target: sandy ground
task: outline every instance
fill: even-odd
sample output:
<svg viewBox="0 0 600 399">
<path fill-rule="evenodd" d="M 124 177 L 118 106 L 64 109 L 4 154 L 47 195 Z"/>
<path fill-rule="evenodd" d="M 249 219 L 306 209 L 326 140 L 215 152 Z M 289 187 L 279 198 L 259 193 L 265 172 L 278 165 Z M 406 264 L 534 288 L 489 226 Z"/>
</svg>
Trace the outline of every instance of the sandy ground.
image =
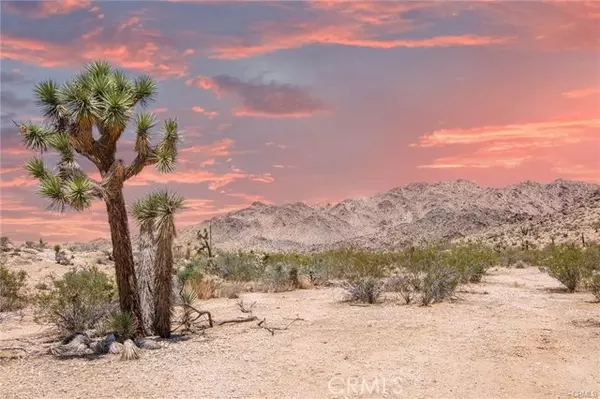
<svg viewBox="0 0 600 399">
<path fill-rule="evenodd" d="M 568 294 L 557 291 L 559 284 L 534 268 L 493 270 L 482 284 L 463 288 L 454 302 L 437 304 L 428 308 L 391 301 L 370 307 L 351 306 L 339 302 L 340 291 L 334 288 L 307 290 L 278 294 L 244 294 L 245 301 L 258 301 L 253 312 L 273 326 L 283 326 L 296 316 L 304 318 L 285 331 L 277 331 L 274 336 L 252 323 L 216 327 L 185 342 L 170 342 L 164 350 L 144 351 L 141 360 L 125 362 L 112 354 L 93 360 L 76 359 L 60 360 L 45 356 L 0 362 L 0 398 L 386 398 L 545 398 L 600 397 L 600 304 L 592 302 L 593 296 L 585 293 Z M 42 330 L 26 318 L 0 327 L 1 345 L 14 344 L 9 338 L 32 338 Z M 215 299 L 198 304 L 219 319 L 240 316 L 235 300 Z"/>
</svg>

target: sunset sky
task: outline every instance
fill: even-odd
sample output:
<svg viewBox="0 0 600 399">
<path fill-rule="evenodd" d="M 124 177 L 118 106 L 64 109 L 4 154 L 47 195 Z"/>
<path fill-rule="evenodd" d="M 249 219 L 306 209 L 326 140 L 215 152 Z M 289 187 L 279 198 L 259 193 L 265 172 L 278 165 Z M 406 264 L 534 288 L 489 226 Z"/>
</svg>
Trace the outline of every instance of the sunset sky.
<svg viewBox="0 0 600 399">
<path fill-rule="evenodd" d="M 176 221 L 181 228 L 218 214 L 247 206 L 254 202 L 335 202 L 347 197 L 366 196 L 412 182 L 464 178 L 486 186 L 502 186 L 529 179 L 547 183 L 558 178 L 600 182 L 600 2 L 511 1 L 377 2 L 329 1 L 240 2 L 236 1 L 106 2 L 71 0 L 61 2 L 1 1 L 1 233 L 17 241 L 44 239 L 51 242 L 78 241 L 109 236 L 104 203 L 96 202 L 90 211 L 62 215 L 46 211 L 47 201 L 36 194 L 36 181 L 26 175 L 22 165 L 35 154 L 25 151 L 12 120 L 42 122 L 33 97 L 33 85 L 48 77 L 64 83 L 91 60 L 107 59 L 133 77 L 148 74 L 158 79 L 158 100 L 149 107 L 160 118 L 177 117 L 184 136 L 176 173 L 160 175 L 152 166 L 126 184 L 126 198 L 129 203 L 145 193 L 165 185 L 188 198 L 188 207 Z M 118 150 L 126 161 L 133 159 L 133 132 L 127 131 Z"/>
</svg>

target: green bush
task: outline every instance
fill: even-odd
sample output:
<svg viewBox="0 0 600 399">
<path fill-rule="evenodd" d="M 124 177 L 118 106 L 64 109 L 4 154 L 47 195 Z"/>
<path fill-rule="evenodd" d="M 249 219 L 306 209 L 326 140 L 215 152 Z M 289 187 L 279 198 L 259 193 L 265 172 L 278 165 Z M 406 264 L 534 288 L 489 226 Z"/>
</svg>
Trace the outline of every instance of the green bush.
<svg viewBox="0 0 600 399">
<path fill-rule="evenodd" d="M 106 320 L 117 308 L 115 287 L 113 281 L 104 273 L 94 266 L 81 269 L 74 269 L 66 273 L 62 279 L 52 279 L 53 291 L 41 293 L 36 296 L 36 320 L 49 322 L 54 324 L 61 330 L 68 333 L 81 332 L 94 328 L 101 322 Z"/>
<path fill-rule="evenodd" d="M 201 259 L 194 259 L 187 262 L 175 272 L 181 286 L 183 287 L 187 281 L 197 279 L 202 279 L 203 275 L 203 271 L 205 268 L 204 264 Z"/>
<path fill-rule="evenodd" d="M 296 266 L 281 262 L 280 263 L 268 265 L 261 277 L 261 282 L 266 292 L 281 292 L 293 290 L 298 287 L 298 269 Z"/>
<path fill-rule="evenodd" d="M 539 266 L 540 270 L 547 273 L 551 276 L 559 281 L 566 287 L 569 292 L 574 292 L 580 284 L 583 278 L 587 276 L 589 271 L 586 267 L 586 260 L 583 249 L 572 245 L 564 244 L 551 247 L 547 252 L 547 256 L 542 259 L 543 266 Z"/>
<path fill-rule="evenodd" d="M 600 272 L 600 243 L 591 243 L 593 244 L 588 244 L 584 250 L 584 266 L 588 274 L 589 273 Z"/>
<path fill-rule="evenodd" d="M 484 246 L 473 244 L 454 246 L 448 251 L 443 253 L 444 263 L 457 271 L 460 276 L 461 283 L 477 283 L 481 282 L 483 276 L 489 268 L 498 262 L 498 255 L 492 250 Z"/>
<path fill-rule="evenodd" d="M 11 271 L 2 265 L 0 268 L 0 312 L 11 311 L 21 309 L 26 303 L 25 297 L 22 293 L 27 275 L 25 271 Z"/>
<path fill-rule="evenodd" d="M 256 281 L 260 279 L 265 269 L 264 263 L 261 260 L 260 256 L 250 253 L 239 253 L 235 254 L 228 254 L 220 255 L 216 258 L 214 274 L 224 279 L 238 281 Z"/>
</svg>

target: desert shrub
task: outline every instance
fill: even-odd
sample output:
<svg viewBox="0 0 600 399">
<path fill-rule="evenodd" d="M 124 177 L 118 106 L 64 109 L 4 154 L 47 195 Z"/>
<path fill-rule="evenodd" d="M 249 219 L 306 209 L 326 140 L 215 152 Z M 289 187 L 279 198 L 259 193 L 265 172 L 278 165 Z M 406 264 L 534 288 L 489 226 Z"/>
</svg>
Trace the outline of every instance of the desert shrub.
<svg viewBox="0 0 600 399">
<path fill-rule="evenodd" d="M 50 292 L 38 294 L 36 298 L 36 320 L 49 322 L 54 324 L 62 331 L 71 333 L 84 331 L 93 328 L 112 314 L 117 309 L 115 298 L 115 287 L 111 279 L 104 273 L 100 271 L 95 267 L 88 267 L 81 269 L 74 269 L 68 272 L 60 279 L 52 279 L 53 288 Z"/>
<path fill-rule="evenodd" d="M 420 288 L 420 281 L 418 276 L 414 274 L 403 274 L 401 275 L 396 275 L 389 278 L 384 287 L 385 291 L 398 293 L 402 297 L 406 304 L 410 304 L 414 298 L 417 292 Z"/>
<path fill-rule="evenodd" d="M 128 339 L 133 339 L 136 335 L 138 328 L 138 324 L 136 319 L 131 313 L 127 312 L 118 312 L 111 316 L 108 321 L 108 324 L 112 332 L 116 333 L 118 340 L 122 342 Z"/>
<path fill-rule="evenodd" d="M 55 244 L 53 247 L 54 252 L 57 253 L 60 251 L 61 251 L 61 246 L 59 244 Z"/>
<path fill-rule="evenodd" d="M 583 258 L 584 267 L 587 273 L 591 274 L 595 272 L 600 272 L 600 243 L 589 243 L 584 250 Z"/>
<path fill-rule="evenodd" d="M 219 297 L 224 297 L 230 299 L 235 299 L 239 298 L 240 293 L 245 292 L 245 287 L 244 282 L 230 281 L 226 281 L 222 283 L 221 282 L 218 293 Z"/>
<path fill-rule="evenodd" d="M 455 269 L 439 265 L 431 268 L 424 272 L 420 281 L 421 297 L 421 304 L 427 306 L 433 303 L 440 302 L 447 298 L 453 296 L 461 278 L 460 274 Z"/>
<path fill-rule="evenodd" d="M 345 301 L 356 302 L 361 302 L 373 304 L 378 302 L 383 292 L 383 284 L 381 280 L 373 277 L 364 277 L 351 281 L 344 282 L 342 286 L 346 293 Z"/>
<path fill-rule="evenodd" d="M 264 263 L 262 262 L 260 257 L 254 254 L 239 253 L 235 254 L 224 254 L 217 257 L 214 263 L 214 274 L 227 280 L 242 281 L 248 281 L 259 280 L 264 271 Z"/>
<path fill-rule="evenodd" d="M 182 286 L 189 280 L 200 278 L 201 279 L 203 275 L 204 265 L 200 259 L 193 259 L 195 260 L 190 260 L 185 263 L 176 271 L 176 275 Z"/>
<path fill-rule="evenodd" d="M 23 307 L 26 302 L 25 297 L 22 293 L 27 275 L 25 271 L 11 271 L 2 265 L 0 265 L 0 312 L 11 311 L 17 310 Z"/>
<path fill-rule="evenodd" d="M 41 281 L 37 283 L 36 284 L 34 287 L 35 289 L 45 291 L 45 290 L 49 290 L 50 288 L 46 282 L 42 281 Z"/>
<path fill-rule="evenodd" d="M 1 237 L 0 238 L 0 247 L 1 249 L 5 249 L 13 245 L 12 244 L 12 243 L 8 236 L 3 236 Z"/>
<path fill-rule="evenodd" d="M 26 241 L 25 243 L 25 247 L 28 248 L 34 249 L 37 248 L 37 244 L 33 241 Z"/>
<path fill-rule="evenodd" d="M 318 285 L 330 280 L 337 279 L 347 279 L 352 280 L 364 277 L 372 277 L 379 278 L 385 276 L 399 261 L 399 253 L 387 252 L 379 253 L 366 251 L 344 250 L 335 250 L 301 257 L 297 257 L 300 261 L 297 265 L 299 272 L 306 273 L 311 277 L 313 284 Z"/>
<path fill-rule="evenodd" d="M 187 281 L 184 287 L 184 290 L 191 290 L 196 294 L 197 298 L 202 300 L 206 299 L 215 298 L 219 296 L 219 291 L 222 284 L 215 277 L 211 276 L 198 275 L 198 276 Z"/>
<path fill-rule="evenodd" d="M 585 263 L 584 252 L 582 248 L 571 245 L 564 244 L 551 247 L 548 252 L 548 256 L 544 257 L 543 262 L 544 266 L 539 266 L 540 270 L 547 273 L 551 276 L 559 281 L 566 287 L 569 292 L 574 292 L 577 288 L 587 273 Z"/>
<path fill-rule="evenodd" d="M 589 288 L 592 293 L 596 298 L 597 301 L 600 302 L 600 273 L 596 273 L 598 274 L 594 274 L 590 280 Z"/>
<path fill-rule="evenodd" d="M 460 276 L 460 281 L 464 283 L 479 283 L 486 272 L 488 268 L 492 267 L 498 260 L 497 254 L 491 249 L 481 245 L 472 244 L 456 246 L 444 253 L 444 263 L 458 272 Z"/>
<path fill-rule="evenodd" d="M 298 267 L 284 263 L 278 263 L 267 266 L 260 280 L 263 289 L 267 292 L 280 292 L 289 291 L 295 289 L 299 286 L 298 279 Z"/>
</svg>

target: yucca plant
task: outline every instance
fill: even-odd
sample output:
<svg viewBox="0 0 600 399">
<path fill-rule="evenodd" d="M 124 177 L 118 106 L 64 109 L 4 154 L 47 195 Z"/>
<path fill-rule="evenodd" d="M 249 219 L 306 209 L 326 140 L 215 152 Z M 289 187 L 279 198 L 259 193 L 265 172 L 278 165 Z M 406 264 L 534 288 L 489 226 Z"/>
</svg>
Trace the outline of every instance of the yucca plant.
<svg viewBox="0 0 600 399">
<path fill-rule="evenodd" d="M 147 246 L 152 245 L 152 249 L 144 248 L 142 252 L 149 251 L 154 254 L 154 263 L 153 268 L 146 257 L 143 261 L 147 263 L 138 267 L 144 268 L 144 272 L 140 271 L 140 275 L 144 275 L 144 279 L 153 280 L 152 289 L 154 312 L 153 323 L 154 333 L 164 338 L 170 336 L 171 328 L 171 313 L 172 305 L 171 301 L 173 268 L 173 259 L 172 246 L 176 233 L 174 215 L 184 207 L 184 201 L 183 196 L 163 190 L 149 194 L 135 203 L 133 209 L 133 214 L 140 226 L 140 230 L 146 237 L 139 240 Z M 150 237 L 150 228 L 155 233 Z"/>
<path fill-rule="evenodd" d="M 196 293 L 192 290 L 188 289 L 183 289 L 179 294 L 179 302 L 183 308 L 183 312 L 181 322 L 185 329 L 189 331 L 192 326 L 192 318 L 191 320 L 192 313 L 192 309 L 190 308 L 194 303 L 197 299 Z"/>
<path fill-rule="evenodd" d="M 140 173 L 146 166 L 155 165 L 160 172 L 171 172 L 175 167 L 179 137 L 177 120 L 168 119 L 164 122 L 162 140 L 156 145 L 152 145 L 151 131 L 157 122 L 153 114 L 142 112 L 134 117 L 134 110 L 138 105 L 145 107 L 157 94 L 156 84 L 152 78 L 145 76 L 132 80 L 106 62 L 99 61 L 88 64 L 76 77 L 62 85 L 50 80 L 39 83 L 35 88 L 37 103 L 42 109 L 46 122 L 42 125 L 15 122 L 20 129 L 24 144 L 27 148 L 43 154 L 49 150 L 55 151 L 59 157 L 56 167 L 52 169 L 47 167 L 41 157 L 35 157 L 26 164 L 26 168 L 33 177 L 39 179 L 39 193 L 51 200 L 50 207 L 62 211 L 67 207 L 82 211 L 90 207 L 94 199 L 102 199 L 106 204 L 111 234 L 121 310 L 132 313 L 139 322 L 142 334 L 145 325 L 142 321 L 126 207 L 123 192 L 124 182 Z M 128 165 L 116 156 L 117 144 L 130 121 L 135 123 L 136 141 L 135 146 L 136 158 Z M 77 160 L 81 156 L 87 158 L 99 171 L 102 181 L 96 181 L 82 170 Z"/>
<path fill-rule="evenodd" d="M 128 339 L 134 338 L 138 329 L 137 321 L 131 313 L 127 312 L 121 312 L 112 316 L 110 320 L 110 326 L 113 331 L 118 335 L 120 341 L 124 341 Z"/>
</svg>

